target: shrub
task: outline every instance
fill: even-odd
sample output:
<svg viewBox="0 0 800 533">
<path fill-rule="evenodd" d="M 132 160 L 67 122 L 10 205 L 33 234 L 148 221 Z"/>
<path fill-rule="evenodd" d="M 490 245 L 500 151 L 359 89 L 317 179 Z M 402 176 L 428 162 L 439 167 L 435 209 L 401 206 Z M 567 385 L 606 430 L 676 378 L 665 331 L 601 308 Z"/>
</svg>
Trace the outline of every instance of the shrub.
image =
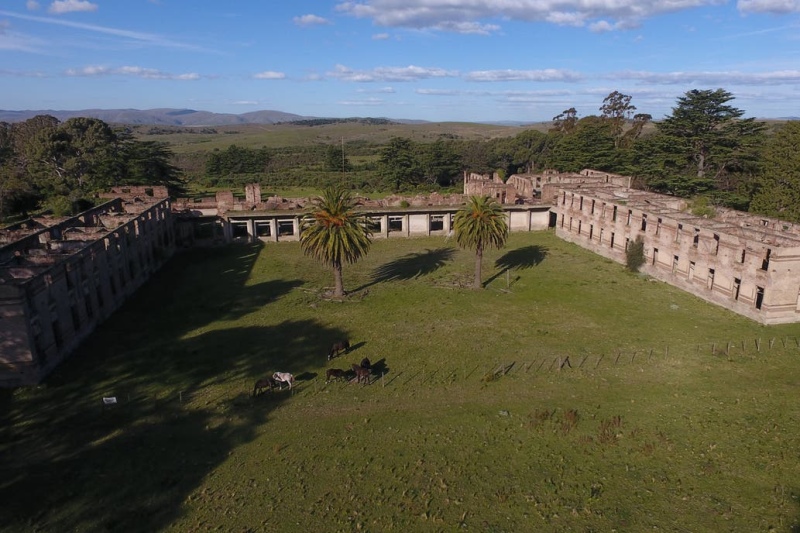
<svg viewBox="0 0 800 533">
<path fill-rule="evenodd" d="M 638 272 L 640 267 L 645 264 L 644 249 L 644 242 L 640 236 L 630 243 L 626 252 L 626 267 L 632 272 Z"/>
</svg>

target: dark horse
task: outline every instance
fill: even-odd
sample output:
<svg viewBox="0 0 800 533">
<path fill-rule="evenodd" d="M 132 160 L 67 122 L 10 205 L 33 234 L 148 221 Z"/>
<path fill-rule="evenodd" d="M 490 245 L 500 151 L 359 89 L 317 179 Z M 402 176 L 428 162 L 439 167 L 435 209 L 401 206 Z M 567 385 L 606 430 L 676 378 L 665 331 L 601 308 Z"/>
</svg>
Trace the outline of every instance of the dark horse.
<svg viewBox="0 0 800 533">
<path fill-rule="evenodd" d="M 346 371 L 341 369 L 335 368 L 326 370 L 326 383 L 335 380 L 346 379 Z"/>
<path fill-rule="evenodd" d="M 369 359 L 365 357 L 361 362 L 360 365 L 361 367 L 366 369 L 371 370 L 371 363 Z"/>
<path fill-rule="evenodd" d="M 350 344 L 348 340 L 340 341 L 333 344 L 330 350 L 327 358 L 330 360 L 338 356 L 342 352 L 346 353 L 350 348 Z"/>
<path fill-rule="evenodd" d="M 353 363 L 352 365 L 352 369 L 355 373 L 356 377 L 356 382 L 359 383 L 369 384 L 371 372 L 370 368 L 365 368 L 357 364 Z"/>
<path fill-rule="evenodd" d="M 258 380 L 255 384 L 252 395 L 254 397 L 263 392 L 267 388 L 272 392 L 278 384 L 274 379 L 270 377 L 266 377 Z"/>
</svg>

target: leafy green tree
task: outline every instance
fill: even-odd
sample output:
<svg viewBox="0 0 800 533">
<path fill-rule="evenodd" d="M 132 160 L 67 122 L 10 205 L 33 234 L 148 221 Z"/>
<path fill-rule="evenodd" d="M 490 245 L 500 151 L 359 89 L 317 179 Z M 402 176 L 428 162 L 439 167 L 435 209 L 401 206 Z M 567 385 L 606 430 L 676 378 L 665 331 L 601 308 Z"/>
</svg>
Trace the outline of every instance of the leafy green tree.
<svg viewBox="0 0 800 533">
<path fill-rule="evenodd" d="M 577 172 L 585 168 L 609 171 L 616 170 L 615 142 L 611 123 L 597 116 L 589 116 L 579 120 L 571 134 L 559 136 L 552 150 L 549 160 L 553 167 L 566 172 Z"/>
<path fill-rule="evenodd" d="M 466 205 L 457 211 L 454 217 L 454 229 L 456 241 L 461 248 L 474 250 L 476 254 L 475 272 L 473 284 L 474 289 L 482 288 L 481 273 L 483 253 L 487 247 L 500 249 L 505 245 L 508 235 L 509 229 L 506 217 L 501 205 L 491 198 L 484 196 L 470 196 L 467 201 Z"/>
<path fill-rule="evenodd" d="M 725 173 L 738 168 L 755 158 L 763 138 L 764 124 L 756 122 L 753 118 L 742 119 L 743 111 L 727 103 L 735 98 L 732 94 L 722 89 L 715 90 L 691 90 L 678 99 L 677 106 L 673 108 L 673 113 L 657 124 L 658 132 L 666 137 L 665 148 L 679 156 L 680 167 L 673 170 L 680 172 L 691 172 L 698 178 L 710 176 L 719 184 Z"/>
<path fill-rule="evenodd" d="M 337 145 L 330 145 L 326 148 L 325 157 L 325 166 L 326 170 L 331 171 L 344 173 L 352 170 L 352 166 L 349 160 L 346 156 L 343 146 Z"/>
<path fill-rule="evenodd" d="M 459 174 L 460 161 L 458 156 L 454 150 L 452 144 L 440 138 L 435 141 L 423 147 L 419 160 L 422 173 L 424 177 L 425 183 L 433 185 L 446 186 L 450 185 Z"/>
<path fill-rule="evenodd" d="M 386 146 L 382 149 L 379 160 L 379 170 L 388 185 L 392 187 L 394 191 L 399 191 L 405 188 L 414 187 L 422 181 L 423 170 L 418 157 L 417 148 L 411 139 L 398 137 L 393 137 Z"/>
<path fill-rule="evenodd" d="M 334 297 L 340 298 L 345 295 L 342 278 L 342 263 L 354 263 L 369 252 L 371 244 L 371 231 L 366 219 L 355 212 L 356 204 L 349 192 L 337 187 L 324 189 L 323 194 L 313 200 L 312 210 L 303 218 L 300 239 L 300 244 L 304 253 L 332 268 L 334 275 Z"/>
<path fill-rule="evenodd" d="M 632 97 L 621 93 L 617 91 L 613 91 L 603 100 L 603 104 L 600 108 L 602 118 L 610 123 L 611 132 L 614 138 L 615 148 L 619 148 L 622 141 L 626 123 L 631 117 L 637 106 L 631 104 Z"/>
<path fill-rule="evenodd" d="M 751 211 L 794 222 L 800 222 L 800 121 L 794 120 L 786 123 L 771 136 L 767 142 L 763 151 L 762 162 L 762 171 L 757 177 L 755 194 L 750 205 Z"/>
<path fill-rule="evenodd" d="M 550 132 L 569 134 L 573 132 L 578 122 L 577 110 L 573 107 L 563 111 L 552 119 L 553 124 Z"/>
<path fill-rule="evenodd" d="M 172 153 L 166 143 L 155 141 L 134 141 L 130 140 L 120 146 L 121 164 L 121 169 L 116 185 L 126 184 L 131 185 L 144 185 L 149 184 L 179 187 L 179 169 L 171 163 Z"/>
</svg>

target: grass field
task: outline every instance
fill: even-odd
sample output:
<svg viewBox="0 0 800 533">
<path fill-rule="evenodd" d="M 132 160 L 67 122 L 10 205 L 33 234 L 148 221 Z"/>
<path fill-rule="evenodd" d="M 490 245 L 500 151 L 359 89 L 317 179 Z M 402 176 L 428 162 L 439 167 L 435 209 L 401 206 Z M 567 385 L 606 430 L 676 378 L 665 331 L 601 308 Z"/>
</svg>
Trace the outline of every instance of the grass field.
<svg viewBox="0 0 800 533">
<path fill-rule="evenodd" d="M 442 238 L 376 240 L 368 257 L 344 270 L 348 300 L 336 303 L 323 297 L 333 278 L 291 242 L 192 251 L 177 256 L 40 387 L 0 392 L 0 529 L 13 532 L 118 531 L 687 531 L 800 531 L 800 430 L 798 325 L 764 327 L 670 287 L 624 271 L 623 267 L 543 233 L 512 234 L 507 248 L 486 254 L 484 291 L 468 291 L 474 256 Z M 344 368 L 369 356 L 377 370 L 370 386 L 324 381 L 325 368 Z M 298 377 L 296 388 L 250 397 L 254 380 L 276 371 L 291 371 Z M 339 359 L 325 361 L 329 345 L 347 337 L 354 347 Z M 117 396 L 117 406 L 102 408 L 102 397 Z"/>
<path fill-rule="evenodd" d="M 174 153 L 202 151 L 223 150 L 232 144 L 249 148 L 323 145 L 356 142 L 367 142 L 371 144 L 385 144 L 393 137 L 404 137 L 419 142 L 432 142 L 443 136 L 468 140 L 485 140 L 501 137 L 512 137 L 528 128 L 547 132 L 547 124 L 539 124 L 522 127 L 458 122 L 406 124 L 369 124 L 343 122 L 343 123 L 313 126 L 290 124 L 263 125 L 259 124 L 222 126 L 216 127 L 217 133 L 199 133 L 193 128 L 177 128 L 174 133 L 147 134 L 149 126 L 139 126 L 134 129 L 139 140 L 167 142 Z"/>
</svg>

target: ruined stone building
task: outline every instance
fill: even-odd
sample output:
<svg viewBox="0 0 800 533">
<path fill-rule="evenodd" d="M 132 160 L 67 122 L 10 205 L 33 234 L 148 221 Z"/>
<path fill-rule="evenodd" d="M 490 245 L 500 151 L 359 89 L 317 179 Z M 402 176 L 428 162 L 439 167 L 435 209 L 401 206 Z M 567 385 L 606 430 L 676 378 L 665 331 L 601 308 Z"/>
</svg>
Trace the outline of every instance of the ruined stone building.
<svg viewBox="0 0 800 533">
<path fill-rule="evenodd" d="M 465 177 L 464 195 L 420 195 L 409 198 L 391 196 L 380 200 L 358 199 L 360 212 L 371 221 L 375 238 L 451 235 L 454 216 L 469 194 L 488 194 L 502 202 L 512 231 L 554 230 L 557 236 L 624 265 L 629 244 L 641 238 L 646 261 L 642 272 L 764 324 L 800 322 L 800 225 L 720 208 L 712 218 L 693 215 L 683 199 L 631 189 L 631 177 L 584 169 L 581 173 L 548 172 L 511 176 L 505 183 L 495 177 L 472 175 Z M 109 201 L 74 218 L 35 218 L 0 231 L 0 387 L 38 383 L 172 255 L 177 246 L 237 242 L 278 242 L 299 240 L 301 223 L 309 199 L 262 198 L 258 184 L 246 187 L 244 200 L 227 191 L 210 198 L 169 200 L 165 187 L 134 187 L 117 189 L 108 194 Z"/>
<path fill-rule="evenodd" d="M 175 247 L 175 224 L 165 187 L 119 189 L 106 203 L 71 218 L 34 218 L 0 231 L 0 386 L 18 386 L 38 383 L 104 320 L 108 317 L 172 255 Z"/>
<path fill-rule="evenodd" d="M 625 264 L 627 247 L 640 238 L 644 246 L 645 263 L 640 271 L 693 294 L 703 299 L 765 324 L 800 322 L 800 227 L 787 222 L 730 210 L 718 209 L 713 218 L 693 215 L 683 199 L 635 190 L 607 183 L 592 183 L 552 184 L 545 187 L 544 196 L 551 202 L 556 235 L 610 259 Z"/>
</svg>

